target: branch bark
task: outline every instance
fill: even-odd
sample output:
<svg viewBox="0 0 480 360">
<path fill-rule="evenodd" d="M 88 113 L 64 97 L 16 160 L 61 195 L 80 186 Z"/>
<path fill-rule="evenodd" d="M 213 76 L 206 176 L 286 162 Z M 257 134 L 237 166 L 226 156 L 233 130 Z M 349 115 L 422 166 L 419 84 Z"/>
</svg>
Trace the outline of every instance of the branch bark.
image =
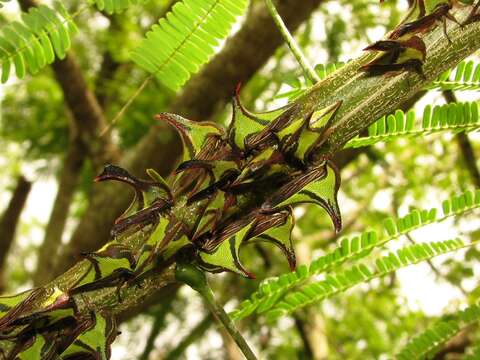
<svg viewBox="0 0 480 360">
<path fill-rule="evenodd" d="M 6 259 L 10 249 L 14 241 L 17 227 L 20 217 L 31 189 L 32 183 L 22 176 L 21 175 L 18 179 L 10 201 L 0 221 L 0 273 L 3 275 L 5 264 Z M 4 287 L 3 280 L 3 276 L 0 276 L 0 292 L 2 292 Z"/>
<path fill-rule="evenodd" d="M 467 134 L 465 133 L 460 133 L 455 136 L 458 146 L 460 150 L 467 169 L 470 175 L 472 182 L 475 187 L 480 188 L 480 172 L 477 166 L 476 159 L 473 147 L 471 143 Z"/>
<path fill-rule="evenodd" d="M 264 5 L 260 3 L 253 6 L 243 26 L 233 37 L 228 40 L 222 50 L 200 73 L 193 77 L 173 102 L 169 111 L 192 119 L 207 120 L 230 99 L 237 84 L 247 82 L 268 60 L 282 43 L 282 38 Z M 109 238 L 109 230 L 114 221 L 128 205 L 131 199 L 131 194 L 120 191 L 118 186 L 96 187 L 93 191 L 87 211 L 75 231 L 68 246 L 64 250 L 60 257 L 61 261 L 53 272 L 58 274 L 66 270 L 74 262 L 81 251 L 91 251 L 105 243 Z M 137 176 L 142 177 L 146 168 L 154 168 L 163 175 L 168 175 L 178 158 L 181 150 L 178 138 L 174 136 L 168 127 L 152 126 L 151 130 L 139 144 L 122 159 L 121 165 Z M 324 0 L 304 0 L 300 3 L 296 0 L 284 0 L 278 3 L 278 9 L 291 32 L 298 28 Z"/>
<path fill-rule="evenodd" d="M 476 23 L 462 28 L 457 25 L 448 27 L 449 38 L 456 40 L 451 43 L 438 28 L 424 36 L 427 47 L 428 58 L 423 67 L 425 78 L 411 73 L 402 73 L 396 76 L 386 77 L 367 77 L 358 69 L 376 56 L 368 53 L 350 62 L 331 76 L 314 86 L 301 100 L 308 108 L 308 104 L 330 105 L 337 101 L 344 101 L 338 112 L 334 131 L 329 138 L 326 150 L 327 155 L 336 153 L 349 140 L 355 136 L 363 129 L 385 114 L 391 113 L 416 93 L 421 90 L 442 72 L 456 65 L 459 61 L 472 54 L 480 46 L 479 25 Z M 466 8 L 456 11 L 457 17 L 463 20 L 470 9 Z"/>
</svg>

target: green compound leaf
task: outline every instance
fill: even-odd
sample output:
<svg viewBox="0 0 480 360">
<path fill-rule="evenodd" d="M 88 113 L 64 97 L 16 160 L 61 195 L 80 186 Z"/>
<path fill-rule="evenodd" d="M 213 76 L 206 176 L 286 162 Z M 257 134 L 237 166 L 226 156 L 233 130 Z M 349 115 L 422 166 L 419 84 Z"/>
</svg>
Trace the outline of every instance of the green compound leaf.
<svg viewBox="0 0 480 360">
<path fill-rule="evenodd" d="M 414 109 L 405 113 L 399 109 L 393 114 L 383 117 L 369 127 L 367 137 L 358 137 L 351 140 L 346 144 L 345 148 L 355 148 L 367 146 L 375 144 L 379 142 L 389 142 L 404 137 L 415 137 L 428 135 L 443 132 L 452 132 L 452 133 L 477 131 L 480 127 L 479 114 L 479 106 L 477 102 L 468 102 L 464 103 L 454 103 L 436 106 L 432 107 L 431 105 L 426 106 L 424 110 L 421 124 L 416 124 L 416 117 Z"/>
<path fill-rule="evenodd" d="M 445 316 L 440 320 L 436 322 L 422 333 L 416 336 L 397 354 L 396 359 L 401 360 L 410 360 L 432 358 L 441 349 L 442 345 L 449 341 L 460 331 L 470 325 L 480 320 L 480 307 L 477 303 L 461 311 Z"/>
<path fill-rule="evenodd" d="M 456 68 L 445 72 L 441 75 L 428 87 L 429 89 L 448 90 L 459 91 L 480 90 L 480 63 L 470 60 L 472 61 L 464 61 L 458 64 Z"/>
<path fill-rule="evenodd" d="M 121 12 L 125 10 L 130 6 L 144 3 L 147 0 L 89 0 L 89 3 L 94 4 L 100 11 L 104 11 L 109 14 L 117 13 Z"/>
<path fill-rule="evenodd" d="M 243 14 L 248 4 L 248 0 L 185 0 L 175 4 L 170 12 L 163 18 L 147 33 L 146 37 L 131 55 L 133 61 L 153 75 L 161 82 L 173 90 L 178 90 L 189 79 L 191 75 L 197 72 L 203 64 L 207 62 L 214 53 L 221 40 L 225 39 L 239 16 Z"/>
<path fill-rule="evenodd" d="M 11 74 L 11 70 L 15 67 L 16 77 L 23 78 L 27 73 L 35 74 L 46 65 L 52 63 L 56 57 L 63 59 L 71 44 L 70 37 L 78 31 L 72 19 L 60 2 L 55 2 L 55 9 L 42 5 L 30 9 L 28 13 L 22 13 L 22 22 L 14 21 L 2 28 L 0 36 L 0 48 L 1 82 L 4 83 L 8 80 Z"/>
<path fill-rule="evenodd" d="M 368 230 L 356 236 L 342 238 L 335 249 L 311 262 L 308 267 L 300 267 L 296 272 L 283 274 L 277 278 L 266 279 L 257 291 L 252 294 L 250 298 L 241 303 L 237 309 L 230 315 L 236 320 L 245 318 L 254 312 L 263 313 L 272 308 L 289 291 L 295 287 L 315 278 L 322 273 L 333 272 L 347 262 L 363 258 L 371 254 L 374 249 L 379 249 L 391 241 L 414 230 L 443 221 L 450 217 L 464 215 L 480 207 L 480 188 L 474 192 L 469 191 L 453 196 L 442 203 L 451 210 L 455 202 L 455 212 L 450 210 L 441 217 L 438 216 L 439 212 L 436 208 L 419 210 L 415 209 L 399 219 L 387 218 L 384 222 L 383 232 L 387 235 L 382 237 L 382 232 Z"/>
<path fill-rule="evenodd" d="M 416 244 L 404 247 L 395 252 L 391 252 L 384 256 L 377 258 L 374 266 L 368 266 L 364 264 L 355 265 L 344 271 L 334 274 L 327 274 L 324 280 L 318 281 L 302 286 L 297 290 L 289 293 L 285 298 L 276 304 L 266 313 L 267 319 L 272 321 L 314 303 L 318 303 L 339 293 L 347 290 L 359 284 L 368 282 L 376 278 L 382 277 L 401 268 L 431 259 L 444 254 L 477 244 L 476 242 L 466 245 L 458 238 L 453 240 Z"/>
</svg>

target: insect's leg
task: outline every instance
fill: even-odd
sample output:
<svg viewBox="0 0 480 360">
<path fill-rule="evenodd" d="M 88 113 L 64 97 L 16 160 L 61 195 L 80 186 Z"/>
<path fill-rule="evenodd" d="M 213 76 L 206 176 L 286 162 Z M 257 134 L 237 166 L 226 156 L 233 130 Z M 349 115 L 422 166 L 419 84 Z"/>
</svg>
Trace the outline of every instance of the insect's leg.
<svg viewBox="0 0 480 360">
<path fill-rule="evenodd" d="M 418 18 L 421 18 L 425 16 L 426 15 L 425 2 L 424 0 L 418 0 L 419 15 Z"/>
<path fill-rule="evenodd" d="M 449 43 L 452 44 L 452 41 L 449 36 L 447 30 L 447 16 L 446 16 L 442 18 L 443 31 L 444 35 Z"/>
<path fill-rule="evenodd" d="M 403 66 L 406 70 L 408 70 L 416 73 L 422 77 L 422 79 L 426 80 L 426 77 L 423 71 L 423 62 L 417 59 L 411 59 L 399 65 Z"/>
<path fill-rule="evenodd" d="M 116 286 L 117 297 L 119 302 L 124 302 L 120 295 L 120 288 L 125 282 L 134 278 L 135 274 L 133 271 L 126 269 L 117 269 L 109 275 L 98 280 L 76 287 L 68 292 L 72 295 L 76 295 L 82 293 L 104 288 Z"/>
<path fill-rule="evenodd" d="M 41 296 L 45 294 L 45 290 L 42 288 L 36 288 L 36 289 L 28 291 L 13 297 L 3 298 L 5 302 L 0 302 L 1 305 L 9 309 L 0 317 L 0 332 L 1 332 L 20 317 L 24 313 L 30 311 L 33 305 L 37 299 Z"/>
<path fill-rule="evenodd" d="M 467 25 L 480 21 L 480 14 L 479 10 L 480 6 L 480 0 L 478 0 L 476 4 L 473 7 L 470 13 L 467 18 L 462 24 L 463 26 Z"/>
</svg>

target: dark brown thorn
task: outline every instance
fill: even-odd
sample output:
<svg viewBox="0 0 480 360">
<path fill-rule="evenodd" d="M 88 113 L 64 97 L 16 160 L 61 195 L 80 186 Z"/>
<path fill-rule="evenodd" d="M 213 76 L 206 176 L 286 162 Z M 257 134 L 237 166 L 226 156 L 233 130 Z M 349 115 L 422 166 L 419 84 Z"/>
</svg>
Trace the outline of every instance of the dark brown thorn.
<svg viewBox="0 0 480 360">
<path fill-rule="evenodd" d="M 401 48 L 401 44 L 399 41 L 393 40 L 380 40 L 368 46 L 363 49 L 365 51 L 392 51 Z"/>
<path fill-rule="evenodd" d="M 104 168 L 102 173 L 96 177 L 95 177 L 94 181 L 97 182 L 106 181 L 110 180 L 123 182 L 133 187 L 136 194 L 139 209 L 143 208 L 144 204 L 144 197 L 142 192 L 148 188 L 147 184 L 134 176 L 124 169 L 115 165 L 107 164 Z"/>
<path fill-rule="evenodd" d="M 194 159 L 192 160 L 185 161 L 180 164 L 175 171 L 175 174 L 178 174 L 184 171 L 191 169 L 201 169 L 212 170 L 214 166 L 210 163 L 210 162 L 199 160 Z"/>
<path fill-rule="evenodd" d="M 221 190 L 233 182 L 238 176 L 239 172 L 235 170 L 230 170 L 224 175 L 220 178 L 220 180 L 210 185 L 206 188 L 196 193 L 189 198 L 186 205 L 189 205 L 193 203 L 204 199 L 214 194 L 217 190 Z"/>
</svg>

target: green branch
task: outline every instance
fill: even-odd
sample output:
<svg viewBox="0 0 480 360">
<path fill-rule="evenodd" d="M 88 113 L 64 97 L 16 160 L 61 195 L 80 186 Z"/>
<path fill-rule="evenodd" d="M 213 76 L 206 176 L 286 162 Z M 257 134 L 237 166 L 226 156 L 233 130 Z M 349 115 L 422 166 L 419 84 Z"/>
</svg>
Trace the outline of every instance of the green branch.
<svg viewBox="0 0 480 360">
<path fill-rule="evenodd" d="M 376 54 L 367 53 L 352 61 L 336 71 L 334 75 L 328 77 L 311 88 L 301 97 L 296 101 L 303 104 L 306 110 L 310 104 L 318 104 L 324 106 L 330 105 L 337 101 L 344 101 L 336 116 L 335 129 L 329 137 L 327 147 L 324 151 L 328 154 L 333 154 L 342 148 L 348 141 L 356 136 L 364 129 L 384 115 L 392 113 L 416 93 L 426 87 L 445 71 L 451 68 L 480 48 L 480 22 L 462 28 L 458 26 L 449 27 L 448 34 L 452 42 L 449 42 L 443 33 L 442 26 L 438 26 L 433 30 L 424 36 L 428 55 L 423 67 L 425 78 L 410 72 L 404 72 L 394 76 L 385 76 L 367 77 L 359 68 L 371 61 Z M 470 12 L 470 8 L 466 7 L 455 11 L 456 19 L 464 19 Z"/>
<path fill-rule="evenodd" d="M 372 55 L 364 55 L 352 61 L 327 78 L 316 85 L 297 101 L 306 110 L 307 105 L 313 103 L 331 104 L 339 100 L 344 100 L 337 114 L 337 121 L 329 141 L 329 152 L 334 152 L 380 117 L 397 109 L 402 103 L 447 69 L 475 52 L 480 46 L 480 23 L 475 23 L 462 29 L 456 28 L 448 32 L 453 44 L 444 39 L 442 29 L 438 27 L 427 36 L 429 43 L 429 54 L 424 66 L 427 80 L 423 80 L 414 74 L 406 73 L 393 77 L 380 77 L 368 78 L 357 70 L 371 59 Z M 116 288 L 112 287 L 94 290 L 78 296 L 82 309 L 101 310 L 110 310 L 117 314 L 136 305 L 159 289 L 175 281 L 174 265 L 147 273 L 140 283 L 126 283 L 120 290 L 122 301 L 119 301 Z M 44 287 L 44 295 L 39 297 L 34 307 L 46 301 L 56 288 L 67 292 L 80 278 L 91 264 L 88 260 L 83 260 Z M 127 244 L 137 243 L 141 234 L 137 233 L 123 240 Z M 463 16 L 468 13 L 468 9 L 458 11 Z M 409 81 L 411 87 L 406 86 Z"/>
<path fill-rule="evenodd" d="M 314 84 L 319 82 L 320 78 L 315 71 L 308 61 L 297 43 L 289 31 L 271 0 L 265 0 L 268 9 L 274 21 L 291 51 L 294 56 L 301 67 L 306 77 Z"/>
</svg>

